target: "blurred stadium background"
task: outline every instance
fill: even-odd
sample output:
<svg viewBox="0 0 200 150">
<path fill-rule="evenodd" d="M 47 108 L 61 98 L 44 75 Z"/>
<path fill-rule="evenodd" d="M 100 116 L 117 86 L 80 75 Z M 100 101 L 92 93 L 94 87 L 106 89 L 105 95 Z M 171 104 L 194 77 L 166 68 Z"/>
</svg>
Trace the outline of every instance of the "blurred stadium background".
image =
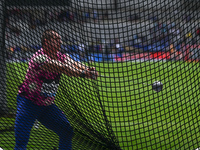
<svg viewBox="0 0 200 150">
<path fill-rule="evenodd" d="M 29 6 L 8 6 L 5 19 L 6 24 L 5 33 L 6 59 L 12 60 L 14 59 L 27 60 L 32 54 L 28 52 L 34 52 L 41 46 L 40 39 L 41 33 L 48 28 L 56 29 L 62 36 L 64 42 L 63 45 L 63 52 L 67 52 L 76 53 L 81 45 L 84 45 L 84 48 L 87 52 L 98 53 L 106 52 L 110 54 L 130 52 L 130 50 L 144 52 L 170 52 L 170 44 L 175 49 L 171 50 L 177 55 L 177 51 L 183 53 L 185 46 L 199 45 L 199 36 L 200 32 L 199 28 L 199 11 L 194 9 L 197 4 L 198 3 L 192 2 L 191 9 L 188 10 L 187 5 L 184 1 L 179 0 L 175 1 L 165 1 L 160 0 L 155 2 L 150 0 L 146 1 L 130 1 L 110 0 L 108 1 L 91 1 L 86 2 L 82 1 L 72 1 L 70 6 L 60 6 L 56 7 L 46 6 L 37 6 L 33 7 Z M 82 38 L 88 38 L 84 40 L 84 42 Z"/>
<path fill-rule="evenodd" d="M 92 125 L 95 131 L 103 132 L 108 142 L 97 139 L 102 142 L 93 143 L 92 139 L 99 133 L 97 132 L 86 141 L 77 139 L 84 134 L 78 134 L 74 140 L 74 149 L 110 149 L 109 142 L 118 145 L 123 149 L 194 149 L 200 147 L 199 124 L 198 112 L 199 104 L 199 79 L 200 75 L 199 71 L 200 49 L 200 26 L 199 22 L 200 14 L 200 2 L 195 0 L 93 0 L 48 1 L 43 0 L 31 2 L 27 0 L 21 0 L 15 1 L 9 0 L 5 0 L 5 5 L 2 1 L 2 35 L 2 43 L 1 64 L 2 80 L 1 84 L 0 119 L 0 147 L 7 149 L 12 149 L 14 145 L 13 127 L 16 107 L 15 100 L 17 91 L 17 87 L 23 80 L 29 59 L 41 46 L 40 38 L 43 31 L 50 28 L 59 32 L 63 39 L 62 53 L 68 53 L 74 60 L 83 62 L 87 64 L 95 66 L 101 72 L 108 75 L 119 76 L 120 80 L 99 79 L 98 84 L 100 88 L 101 99 L 104 106 L 99 111 L 100 103 L 95 102 L 96 107 L 92 106 L 89 102 L 83 104 L 79 95 L 74 94 L 71 98 L 77 98 L 76 104 L 78 108 L 71 104 L 67 107 L 70 111 L 65 108 L 67 104 L 63 104 L 61 101 L 57 100 L 59 105 L 67 115 L 73 114 L 72 111 L 80 115 L 76 118 L 83 117 L 79 114 L 81 111 L 90 122 L 95 121 L 96 114 L 100 114 L 99 120 L 105 120 L 101 111 L 105 111 L 117 141 L 110 139 L 109 132 L 105 130 L 106 125 Z M 57 146 L 58 141 L 48 138 L 51 136 L 57 138 L 54 134 L 41 127 L 40 129 L 32 131 L 32 138 L 28 149 L 52 149 Z M 150 82 L 157 79 L 160 79 L 165 82 L 165 91 L 156 95 L 148 88 L 139 85 L 128 83 L 125 79 L 129 81 L 136 79 L 142 82 Z M 79 81 L 72 81 L 65 77 L 62 88 L 59 95 L 63 96 L 66 91 L 64 81 L 68 83 L 71 89 L 75 88 L 80 85 Z M 94 84 L 86 82 L 86 87 L 90 85 L 91 87 L 82 92 L 86 99 L 90 99 L 89 92 L 95 92 Z M 95 110 L 82 110 L 80 106 L 84 106 L 98 108 Z M 72 124 L 76 127 L 81 124 L 75 119 Z M 46 139 L 44 143 L 37 143 L 37 141 Z M 86 127 L 80 129 L 88 128 L 87 121 L 83 123 Z M 117 95 L 122 92 L 120 99 Z M 91 112 L 90 117 L 86 113 Z M 129 121 L 134 121 L 131 125 Z M 39 138 L 40 134 L 45 134 Z M 94 94 L 92 97 L 98 96 Z"/>
</svg>

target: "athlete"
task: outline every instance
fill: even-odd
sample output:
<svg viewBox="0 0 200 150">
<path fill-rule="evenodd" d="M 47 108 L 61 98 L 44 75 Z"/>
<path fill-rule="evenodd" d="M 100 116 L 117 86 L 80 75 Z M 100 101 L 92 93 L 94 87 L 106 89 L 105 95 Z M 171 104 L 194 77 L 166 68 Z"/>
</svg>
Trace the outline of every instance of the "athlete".
<svg viewBox="0 0 200 150">
<path fill-rule="evenodd" d="M 43 33 L 41 41 L 42 43 L 42 48 L 36 52 L 30 60 L 29 65 L 24 82 L 19 86 L 19 91 L 17 97 L 17 110 L 15 124 L 15 140 L 16 138 L 15 150 L 25 150 L 27 146 L 29 140 L 30 134 L 31 129 L 36 119 L 49 129 L 53 130 L 59 137 L 59 150 L 71 150 L 72 146 L 73 129 L 68 120 L 61 110 L 54 104 L 54 101 L 59 84 L 61 74 L 65 74 L 69 76 L 76 77 L 83 77 L 91 79 L 97 79 L 98 73 L 93 66 L 90 68 L 79 62 L 74 61 L 67 55 L 59 53 L 62 44 L 61 37 L 56 31 L 52 30 L 47 30 Z"/>
</svg>

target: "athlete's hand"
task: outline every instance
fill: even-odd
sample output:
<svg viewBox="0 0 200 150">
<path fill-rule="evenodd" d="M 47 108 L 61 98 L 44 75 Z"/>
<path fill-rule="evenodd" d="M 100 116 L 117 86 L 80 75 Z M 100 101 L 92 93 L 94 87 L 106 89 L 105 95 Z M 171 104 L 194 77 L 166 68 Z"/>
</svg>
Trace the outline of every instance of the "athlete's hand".
<svg viewBox="0 0 200 150">
<path fill-rule="evenodd" d="M 95 71 L 96 70 L 95 67 L 88 67 L 87 70 L 90 71 Z"/>
<path fill-rule="evenodd" d="M 86 78 L 92 79 L 96 80 L 98 76 L 98 72 L 96 70 L 92 71 L 94 70 L 87 70 L 86 73 Z"/>
</svg>

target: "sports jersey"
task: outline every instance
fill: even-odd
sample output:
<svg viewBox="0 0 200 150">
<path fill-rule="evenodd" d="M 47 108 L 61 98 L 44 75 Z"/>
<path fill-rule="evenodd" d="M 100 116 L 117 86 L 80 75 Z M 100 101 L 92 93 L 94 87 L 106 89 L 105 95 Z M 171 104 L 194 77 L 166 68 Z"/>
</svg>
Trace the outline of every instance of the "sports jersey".
<svg viewBox="0 0 200 150">
<path fill-rule="evenodd" d="M 47 106 L 53 104 L 59 85 L 60 78 L 61 74 L 42 70 L 41 68 L 39 67 L 52 59 L 47 55 L 44 53 L 43 49 L 41 49 L 37 51 L 30 60 L 29 63 L 28 69 L 26 74 L 24 82 L 19 86 L 19 95 L 24 97 L 34 102 L 35 104 L 43 106 Z M 64 62 L 65 58 L 66 60 L 68 56 L 59 52 L 57 53 L 58 61 Z"/>
</svg>

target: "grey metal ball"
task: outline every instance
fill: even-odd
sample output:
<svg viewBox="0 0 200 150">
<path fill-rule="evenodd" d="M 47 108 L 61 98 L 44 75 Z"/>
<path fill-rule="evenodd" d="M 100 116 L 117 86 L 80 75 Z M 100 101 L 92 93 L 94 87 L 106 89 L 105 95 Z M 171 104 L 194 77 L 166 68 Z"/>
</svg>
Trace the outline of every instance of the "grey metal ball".
<svg viewBox="0 0 200 150">
<path fill-rule="evenodd" d="M 160 92 L 163 88 L 163 84 L 159 81 L 155 81 L 152 85 L 152 89 L 157 92 Z"/>
</svg>

